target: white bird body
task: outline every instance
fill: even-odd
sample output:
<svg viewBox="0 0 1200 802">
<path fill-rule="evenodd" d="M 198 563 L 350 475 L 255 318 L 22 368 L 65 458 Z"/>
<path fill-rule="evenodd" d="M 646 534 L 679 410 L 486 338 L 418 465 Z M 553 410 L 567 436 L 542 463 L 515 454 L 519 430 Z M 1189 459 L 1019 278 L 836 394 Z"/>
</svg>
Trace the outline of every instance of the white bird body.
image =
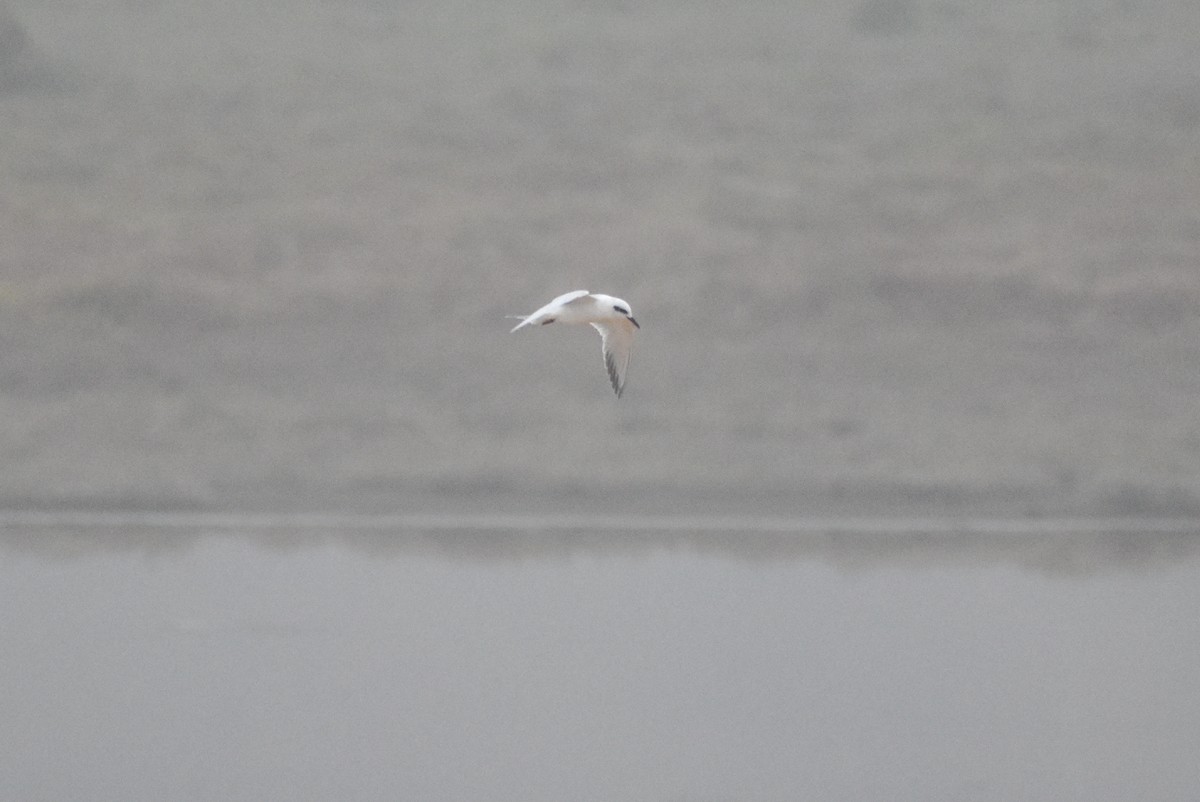
<svg viewBox="0 0 1200 802">
<path fill-rule="evenodd" d="M 590 324 L 600 333 L 605 364 L 614 390 L 619 398 L 623 392 L 635 330 L 641 327 L 633 317 L 630 305 L 622 299 L 599 293 L 590 293 L 586 290 L 577 290 L 559 296 L 530 315 L 518 317 L 522 320 L 510 331 L 515 332 L 527 326 L 544 325 L 556 322 L 572 324 Z"/>
</svg>

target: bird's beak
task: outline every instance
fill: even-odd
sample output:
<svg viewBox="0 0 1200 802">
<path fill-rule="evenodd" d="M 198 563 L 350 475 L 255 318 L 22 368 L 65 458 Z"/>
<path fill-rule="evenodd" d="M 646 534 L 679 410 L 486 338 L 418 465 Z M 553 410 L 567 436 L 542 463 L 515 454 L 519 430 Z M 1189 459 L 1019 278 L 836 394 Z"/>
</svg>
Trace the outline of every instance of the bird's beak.
<svg viewBox="0 0 1200 802">
<path fill-rule="evenodd" d="M 640 329 L 640 324 L 632 317 L 628 317 L 628 319 L 635 327 Z"/>
</svg>

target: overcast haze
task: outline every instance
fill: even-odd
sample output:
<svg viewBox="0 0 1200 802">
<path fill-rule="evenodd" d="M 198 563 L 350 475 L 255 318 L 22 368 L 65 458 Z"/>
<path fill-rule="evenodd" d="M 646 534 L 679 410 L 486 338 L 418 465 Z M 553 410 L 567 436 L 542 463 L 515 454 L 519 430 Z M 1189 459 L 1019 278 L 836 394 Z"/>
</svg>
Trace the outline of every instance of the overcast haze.
<svg viewBox="0 0 1200 802">
<path fill-rule="evenodd" d="M 646 510 L 949 512 L 1193 515 L 1200 511 L 1200 273 L 1200 88 L 1200 11 L 1193 2 L 972 4 L 913 2 L 846 4 L 536 4 L 8 3 L 0 83 L 5 135 L 0 146 L 3 503 L 8 506 L 420 509 L 621 505 Z M 625 399 L 612 399 L 590 329 L 508 336 L 504 318 L 578 286 L 627 298 L 642 322 Z"/>
<path fill-rule="evenodd" d="M 786 2 L 515 2 L 0 0 L 0 799 L 381 799 L 510 802 L 791 802 L 795 800 L 1185 800 L 1200 785 L 1200 48 L 1196 0 L 985 2 L 934 0 Z M 554 326 L 509 336 L 506 319 L 578 287 L 626 298 L 641 324 L 623 399 L 613 398 L 593 331 Z"/>
</svg>

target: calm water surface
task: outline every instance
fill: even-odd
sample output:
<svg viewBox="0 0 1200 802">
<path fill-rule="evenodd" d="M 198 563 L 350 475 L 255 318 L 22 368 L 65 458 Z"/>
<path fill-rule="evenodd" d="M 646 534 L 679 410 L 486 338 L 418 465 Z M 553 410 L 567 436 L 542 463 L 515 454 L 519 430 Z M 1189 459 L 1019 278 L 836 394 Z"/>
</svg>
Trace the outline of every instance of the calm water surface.
<svg viewBox="0 0 1200 802">
<path fill-rule="evenodd" d="M 0 755 L 0 797 L 7 799 L 793 800 L 921 799 L 1165 800 L 1190 798 L 1200 786 L 1200 537 L 1192 532 L 781 532 L 391 529 L 110 527 L 75 529 L 10 525 L 0 531 Z"/>
</svg>

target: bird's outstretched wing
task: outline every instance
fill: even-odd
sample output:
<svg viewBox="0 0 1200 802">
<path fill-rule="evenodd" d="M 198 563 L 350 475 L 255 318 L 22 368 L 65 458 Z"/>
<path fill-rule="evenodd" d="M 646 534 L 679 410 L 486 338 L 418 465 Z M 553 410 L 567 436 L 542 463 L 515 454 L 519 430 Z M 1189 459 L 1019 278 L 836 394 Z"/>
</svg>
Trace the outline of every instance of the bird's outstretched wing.
<svg viewBox="0 0 1200 802">
<path fill-rule="evenodd" d="M 556 313 L 564 307 L 585 297 L 590 293 L 586 290 L 576 290 L 559 296 L 527 316 L 509 316 L 519 318 L 523 321 L 515 326 L 510 333 L 525 327 L 539 323 L 554 317 Z"/>
<path fill-rule="evenodd" d="M 609 322 L 594 323 L 590 324 L 600 333 L 602 340 L 602 349 L 605 365 L 613 388 L 618 398 L 622 396 L 632 349 L 635 328 L 626 318 Z"/>
<path fill-rule="evenodd" d="M 552 307 L 556 308 L 567 305 L 584 297 L 589 294 L 589 290 L 577 290 L 558 296 L 545 306 L 548 308 Z"/>
</svg>

